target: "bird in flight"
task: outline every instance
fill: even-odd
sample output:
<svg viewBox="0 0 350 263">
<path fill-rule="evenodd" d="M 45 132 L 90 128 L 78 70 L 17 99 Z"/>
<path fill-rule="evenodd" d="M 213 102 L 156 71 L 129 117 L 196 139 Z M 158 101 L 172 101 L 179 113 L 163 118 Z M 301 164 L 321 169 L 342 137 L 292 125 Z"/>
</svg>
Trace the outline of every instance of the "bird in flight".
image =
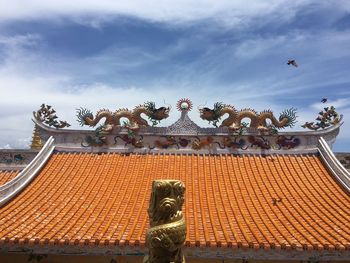
<svg viewBox="0 0 350 263">
<path fill-rule="evenodd" d="M 298 65 L 295 60 L 288 60 L 287 65 L 293 65 L 294 67 L 298 67 Z"/>
<path fill-rule="evenodd" d="M 322 98 L 321 102 L 324 103 L 326 103 L 328 99 L 326 98 Z"/>
</svg>

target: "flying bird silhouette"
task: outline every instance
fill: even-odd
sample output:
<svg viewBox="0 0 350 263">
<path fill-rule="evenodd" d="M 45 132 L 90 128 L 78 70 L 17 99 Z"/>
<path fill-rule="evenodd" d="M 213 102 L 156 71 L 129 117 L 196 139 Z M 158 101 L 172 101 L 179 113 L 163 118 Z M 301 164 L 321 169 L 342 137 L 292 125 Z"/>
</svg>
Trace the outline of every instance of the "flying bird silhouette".
<svg viewBox="0 0 350 263">
<path fill-rule="evenodd" d="M 326 103 L 328 99 L 326 98 L 322 98 L 321 102 L 324 103 Z"/>
<path fill-rule="evenodd" d="M 298 67 L 298 65 L 295 60 L 288 60 L 287 65 L 291 65 L 295 67 Z"/>
</svg>

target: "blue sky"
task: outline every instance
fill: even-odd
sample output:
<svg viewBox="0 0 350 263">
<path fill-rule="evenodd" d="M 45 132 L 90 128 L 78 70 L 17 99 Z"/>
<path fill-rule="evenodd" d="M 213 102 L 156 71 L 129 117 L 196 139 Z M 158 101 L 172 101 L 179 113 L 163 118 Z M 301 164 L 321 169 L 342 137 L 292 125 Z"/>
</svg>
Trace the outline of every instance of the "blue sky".
<svg viewBox="0 0 350 263">
<path fill-rule="evenodd" d="M 135 1 L 131 3 L 127 1 L 42 1 L 0 1 L 0 148 L 22 148 L 28 146 L 32 133 L 31 115 L 43 102 L 54 106 L 61 118 L 70 122 L 75 129 L 79 127 L 75 117 L 75 109 L 82 106 L 95 111 L 101 108 L 117 109 L 123 107 L 131 108 L 150 99 L 160 105 L 165 101 L 175 106 L 177 99 L 188 97 L 197 105 L 206 103 L 210 108 L 216 100 L 233 105 L 237 108 L 251 107 L 259 111 L 270 108 L 277 114 L 286 108 L 294 107 L 298 109 L 298 122 L 295 129 L 300 130 L 303 122 L 314 120 L 318 111 L 324 106 L 320 101 L 325 96 L 344 116 L 344 124 L 334 147 L 334 151 L 350 151 L 350 1 L 276 1 L 214 1 Z M 174 109 L 164 125 L 171 124 L 180 116 Z M 207 126 L 206 122 L 200 120 L 196 111 L 192 111 L 190 115 L 200 126 Z M 294 57 L 300 66 L 296 68 L 285 65 L 286 61 Z"/>
</svg>

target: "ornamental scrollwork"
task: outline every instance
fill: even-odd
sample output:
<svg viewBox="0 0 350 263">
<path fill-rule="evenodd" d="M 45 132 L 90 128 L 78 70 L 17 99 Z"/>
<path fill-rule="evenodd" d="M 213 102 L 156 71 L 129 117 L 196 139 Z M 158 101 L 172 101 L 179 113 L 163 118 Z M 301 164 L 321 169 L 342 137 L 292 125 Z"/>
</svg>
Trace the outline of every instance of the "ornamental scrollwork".
<svg viewBox="0 0 350 263">
<path fill-rule="evenodd" d="M 1 153 L 0 156 L 0 163 L 8 164 L 21 164 L 25 162 L 26 161 L 26 157 L 23 155 L 19 153 L 15 154 L 9 153 Z"/>
<path fill-rule="evenodd" d="M 192 143 L 192 149 L 196 150 L 200 150 L 205 147 L 207 147 L 212 148 L 214 143 L 214 138 L 212 136 L 208 136 L 203 138 L 200 138 L 196 136 Z"/>
<path fill-rule="evenodd" d="M 155 140 L 154 144 L 155 146 L 155 147 L 163 149 L 168 149 L 169 147 L 176 146 L 178 150 L 179 149 L 179 145 L 175 137 L 173 136 L 162 136 L 166 139 L 162 140 Z"/>
<path fill-rule="evenodd" d="M 276 139 L 276 143 L 279 147 L 278 150 L 283 148 L 284 149 L 291 149 L 296 147 L 300 144 L 300 140 L 299 138 L 295 138 L 295 136 L 290 136 L 289 138 L 286 136 L 282 135 L 278 135 Z"/>
<path fill-rule="evenodd" d="M 271 148 L 271 144 L 270 143 L 267 139 L 262 136 L 248 136 L 248 141 L 251 143 L 250 147 L 261 148 L 259 149 L 269 150 Z"/>
<path fill-rule="evenodd" d="M 117 139 L 119 138 L 125 143 L 124 146 L 127 146 L 131 144 L 133 147 L 138 148 L 143 148 L 144 146 L 143 137 L 141 134 L 138 139 L 134 133 L 127 133 L 129 134 L 119 135 L 114 137 L 115 144 L 117 144 Z"/>
<path fill-rule="evenodd" d="M 65 121 L 62 121 L 58 120 L 58 118 L 56 114 L 56 111 L 49 105 L 43 104 L 39 107 L 41 108 L 35 112 L 34 113 L 35 118 L 39 121 L 43 123 L 49 125 L 47 126 L 52 126 L 56 128 L 63 128 L 68 127 L 71 125 Z"/>
<path fill-rule="evenodd" d="M 149 146 L 149 150 L 150 148 L 151 150 L 156 148 L 163 149 L 168 149 L 172 147 L 176 147 L 177 149 L 187 147 L 191 142 L 191 140 L 184 138 L 180 137 L 178 138 L 174 136 L 170 135 L 165 135 L 167 136 L 160 136 L 165 139 L 158 139 L 154 141 L 153 146 Z"/>
<path fill-rule="evenodd" d="M 334 106 L 329 106 L 331 107 L 326 107 L 321 111 L 319 113 L 318 117 L 316 118 L 316 122 L 307 122 L 300 127 L 307 128 L 313 130 L 324 129 L 328 127 L 336 124 L 340 122 L 341 118 L 341 114 L 340 116 L 336 111 Z"/>
<path fill-rule="evenodd" d="M 238 139 L 238 138 L 236 135 L 233 140 L 230 136 L 226 136 L 222 138 L 222 142 L 223 146 L 222 148 L 240 149 L 245 150 L 248 148 L 248 145 L 246 145 L 246 141 L 242 138 Z"/>
<path fill-rule="evenodd" d="M 85 137 L 85 139 L 81 144 L 82 147 L 99 147 L 105 145 L 107 145 L 107 138 L 108 132 L 105 131 L 105 127 L 104 125 L 100 125 L 95 131 L 95 132 L 94 136 L 89 135 Z"/>
</svg>

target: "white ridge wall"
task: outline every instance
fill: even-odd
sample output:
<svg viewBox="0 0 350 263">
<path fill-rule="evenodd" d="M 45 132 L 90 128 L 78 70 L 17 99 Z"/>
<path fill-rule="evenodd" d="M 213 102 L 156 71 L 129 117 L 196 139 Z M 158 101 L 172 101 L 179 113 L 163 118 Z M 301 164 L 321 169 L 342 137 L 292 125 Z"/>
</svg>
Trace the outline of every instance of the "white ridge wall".
<svg viewBox="0 0 350 263">
<path fill-rule="evenodd" d="M 323 137 L 320 137 L 318 150 L 324 162 L 333 175 L 340 184 L 344 186 L 345 189 L 349 192 L 350 192 L 350 174 L 348 170 L 340 163 Z"/>
<path fill-rule="evenodd" d="M 8 182 L 0 187 L 0 207 L 7 203 L 11 199 L 19 193 L 23 189 L 37 176 L 39 172 L 48 160 L 53 152 L 54 148 L 55 148 L 54 143 L 54 138 L 51 136 L 47 141 L 40 151 L 32 161 L 13 179 Z"/>
</svg>

